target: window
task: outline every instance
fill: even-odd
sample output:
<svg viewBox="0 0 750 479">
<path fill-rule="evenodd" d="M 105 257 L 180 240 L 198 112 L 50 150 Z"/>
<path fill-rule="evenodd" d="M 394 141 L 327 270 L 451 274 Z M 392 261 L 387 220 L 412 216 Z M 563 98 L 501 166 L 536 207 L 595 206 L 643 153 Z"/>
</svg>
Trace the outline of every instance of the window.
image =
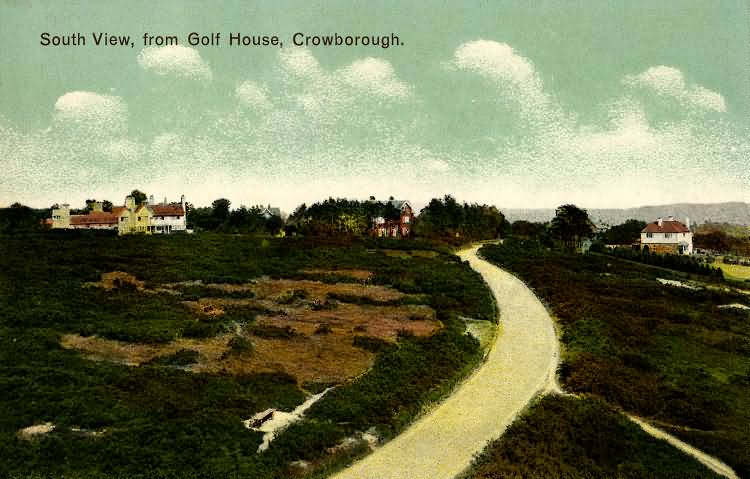
<svg viewBox="0 0 750 479">
<path fill-rule="evenodd" d="M 404 219 L 404 223 L 408 224 L 409 222 L 410 224 L 410 216 L 405 216 Z"/>
<path fill-rule="evenodd" d="M 649 238 L 653 238 L 653 233 L 646 233 L 646 237 Z"/>
<path fill-rule="evenodd" d="M 671 238 L 671 233 L 665 233 L 665 238 Z"/>
</svg>

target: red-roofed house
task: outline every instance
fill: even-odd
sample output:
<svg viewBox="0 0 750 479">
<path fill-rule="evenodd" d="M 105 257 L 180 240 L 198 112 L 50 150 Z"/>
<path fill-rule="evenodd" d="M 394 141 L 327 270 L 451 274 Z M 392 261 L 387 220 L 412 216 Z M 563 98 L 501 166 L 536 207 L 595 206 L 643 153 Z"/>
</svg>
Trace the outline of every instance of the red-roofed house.
<svg viewBox="0 0 750 479">
<path fill-rule="evenodd" d="M 641 249 L 652 253 L 667 254 L 683 254 L 688 255 L 693 253 L 693 235 L 690 229 L 690 220 L 686 217 L 686 223 L 678 222 L 671 216 L 666 219 L 659 218 L 658 220 L 650 223 L 641 231 Z"/>
<path fill-rule="evenodd" d="M 105 229 L 116 230 L 120 235 L 133 233 L 156 234 L 166 234 L 186 231 L 185 199 L 182 195 L 180 203 L 166 203 L 166 197 L 162 204 L 153 204 L 153 196 L 144 204 L 136 205 L 133 196 L 127 196 L 124 206 L 113 207 L 111 212 L 103 212 L 101 202 L 95 202 L 92 211 L 85 215 L 71 215 L 69 205 L 66 204 L 52 210 L 52 227 L 68 229 Z"/>
<path fill-rule="evenodd" d="M 186 232 L 186 211 L 184 194 L 182 195 L 179 203 L 167 203 L 166 197 L 161 204 L 154 204 L 152 195 L 147 206 L 152 212 L 151 220 L 152 232 L 158 234 L 168 234 L 174 232 Z"/>
</svg>

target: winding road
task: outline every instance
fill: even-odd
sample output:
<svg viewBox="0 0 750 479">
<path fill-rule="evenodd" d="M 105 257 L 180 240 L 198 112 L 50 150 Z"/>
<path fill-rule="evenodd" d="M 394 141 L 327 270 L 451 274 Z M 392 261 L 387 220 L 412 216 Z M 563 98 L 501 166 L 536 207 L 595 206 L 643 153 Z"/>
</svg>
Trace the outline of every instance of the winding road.
<svg viewBox="0 0 750 479">
<path fill-rule="evenodd" d="M 559 390 L 556 381 L 556 369 L 559 358 L 558 344 L 552 320 L 542 304 L 530 290 L 517 278 L 478 257 L 478 246 L 460 252 L 459 256 L 481 274 L 493 292 L 500 310 L 499 329 L 495 343 L 491 348 L 484 363 L 447 399 L 428 414 L 422 417 L 401 434 L 368 456 L 335 475 L 334 479 L 447 479 L 455 477 L 470 465 L 475 454 L 483 450 L 487 442 L 500 436 L 521 410 L 540 392 Z"/>
<path fill-rule="evenodd" d="M 556 371 L 559 360 L 559 347 L 552 319 L 538 298 L 516 277 L 480 258 L 477 246 L 458 252 L 461 259 L 468 261 L 473 269 L 480 273 L 494 294 L 500 311 L 498 330 L 495 342 L 482 365 L 442 403 L 429 413 L 419 419 L 404 432 L 368 456 L 333 476 L 334 479 L 452 479 L 470 467 L 474 455 L 482 451 L 488 442 L 499 437 L 522 410 L 537 394 L 551 392 L 562 393 L 556 381 Z M 739 479 L 731 467 L 638 418 L 626 415 L 647 433 L 674 446 L 715 472 L 730 479 Z"/>
</svg>

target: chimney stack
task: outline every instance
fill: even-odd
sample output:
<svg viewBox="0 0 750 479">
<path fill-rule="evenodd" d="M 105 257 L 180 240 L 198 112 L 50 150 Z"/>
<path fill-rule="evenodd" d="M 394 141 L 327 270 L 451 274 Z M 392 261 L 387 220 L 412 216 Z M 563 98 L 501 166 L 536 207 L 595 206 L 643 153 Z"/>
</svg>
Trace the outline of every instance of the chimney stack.
<svg viewBox="0 0 750 479">
<path fill-rule="evenodd" d="M 686 225 L 687 229 L 690 229 L 690 218 L 688 217 L 686 217 Z"/>
<path fill-rule="evenodd" d="M 657 223 L 658 221 L 658 226 L 661 227 L 663 226 L 663 221 L 661 217 L 659 217 Z"/>
<path fill-rule="evenodd" d="M 149 205 L 153 205 L 154 203 L 154 198 L 153 194 L 151 195 L 150 195 L 148 199 L 148 203 Z"/>
</svg>

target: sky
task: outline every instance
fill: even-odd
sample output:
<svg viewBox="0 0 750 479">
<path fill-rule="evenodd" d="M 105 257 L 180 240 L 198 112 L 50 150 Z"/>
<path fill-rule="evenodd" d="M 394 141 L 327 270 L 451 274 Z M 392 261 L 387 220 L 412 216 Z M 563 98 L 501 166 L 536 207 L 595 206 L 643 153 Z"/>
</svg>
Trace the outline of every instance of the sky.
<svg viewBox="0 0 750 479">
<path fill-rule="evenodd" d="M 614 208 L 677 202 L 750 201 L 750 4 L 744 0 L 614 1 L 607 0 L 475 1 L 332 1 L 226 2 L 66 1 L 0 0 L 0 207 L 17 201 L 38 208 L 61 202 L 80 206 L 86 198 L 107 199 L 118 205 L 132 188 L 175 201 L 183 193 L 188 201 L 201 206 L 223 196 L 238 205 L 273 204 L 291 212 L 297 204 L 333 197 L 398 197 L 419 204 L 448 193 L 462 200 L 515 208 L 553 207 L 567 202 L 586 207 Z M 295 32 L 310 34 L 397 35 L 404 45 L 393 47 L 294 47 L 290 39 Z M 279 35 L 284 47 L 229 47 L 228 33 Z M 86 47 L 42 47 L 39 39 L 42 32 L 63 35 L 79 31 L 88 37 Z M 133 36 L 133 47 L 95 47 L 91 36 L 94 31 Z M 187 45 L 187 34 L 221 32 L 223 44 L 219 47 Z M 140 39 L 144 33 L 179 36 L 179 46 L 145 47 Z"/>
</svg>

